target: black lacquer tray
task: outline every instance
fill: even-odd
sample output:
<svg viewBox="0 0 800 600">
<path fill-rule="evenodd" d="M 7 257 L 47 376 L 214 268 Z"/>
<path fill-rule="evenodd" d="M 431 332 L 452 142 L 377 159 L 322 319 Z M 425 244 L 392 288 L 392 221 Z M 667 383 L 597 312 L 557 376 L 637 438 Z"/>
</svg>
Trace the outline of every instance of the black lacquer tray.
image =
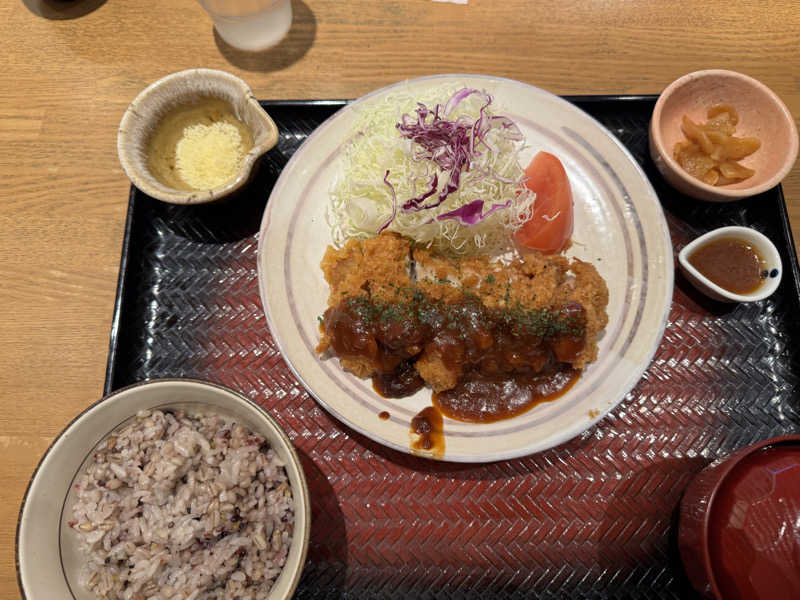
<svg viewBox="0 0 800 600">
<path fill-rule="evenodd" d="M 297 593 L 298 598 L 695 598 L 684 576 L 675 542 L 677 505 L 690 478 L 708 462 L 736 448 L 764 438 L 800 430 L 800 402 L 796 394 L 800 370 L 798 265 L 781 188 L 731 204 L 702 203 L 679 195 L 662 181 L 647 154 L 647 129 L 655 96 L 568 97 L 609 129 L 631 151 L 652 182 L 665 209 L 675 253 L 698 234 L 723 225 L 748 225 L 768 235 L 780 249 L 785 272 L 778 292 L 765 301 L 747 305 L 718 304 L 697 293 L 678 272 L 668 326 L 654 360 L 634 390 L 598 425 L 559 447 L 528 457 L 479 466 L 437 463 L 386 449 L 340 424 L 316 404 L 288 369 L 269 333 L 259 297 L 256 268 L 257 233 L 271 187 L 291 155 L 317 126 L 345 104 L 341 101 L 262 102 L 282 132 L 277 146 L 264 157 L 254 181 L 237 197 L 214 205 L 185 207 L 164 204 L 131 189 L 105 387 L 107 392 L 141 380 L 165 377 L 190 377 L 219 382 L 245 393 L 268 409 L 286 430 L 300 454 L 312 494 L 312 531 L 308 559 Z"/>
</svg>

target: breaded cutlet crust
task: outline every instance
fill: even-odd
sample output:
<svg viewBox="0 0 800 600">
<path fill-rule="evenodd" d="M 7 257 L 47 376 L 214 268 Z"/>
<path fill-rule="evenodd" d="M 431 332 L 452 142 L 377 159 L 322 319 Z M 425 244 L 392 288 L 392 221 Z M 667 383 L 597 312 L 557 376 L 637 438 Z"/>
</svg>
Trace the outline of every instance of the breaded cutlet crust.
<svg viewBox="0 0 800 600">
<path fill-rule="evenodd" d="M 508 264 L 492 262 L 485 255 L 455 259 L 438 255 L 428 249 L 416 247 L 406 238 L 390 232 L 385 232 L 376 237 L 362 240 L 350 239 L 342 249 L 328 248 L 320 265 L 331 290 L 328 303 L 331 308 L 347 297 L 366 297 L 377 302 L 397 302 L 411 289 L 420 291 L 431 299 L 450 304 L 460 301 L 466 292 L 477 297 L 487 308 L 557 309 L 572 301 L 583 305 L 586 316 L 586 342 L 583 352 L 570 364 L 579 370 L 597 358 L 597 341 L 608 321 L 606 310 L 609 296 L 606 284 L 592 264 L 560 255 L 546 255 L 536 252 L 526 253 L 521 259 Z M 445 359 L 434 352 L 423 352 L 414 365 L 425 381 L 436 391 L 452 388 L 461 374 L 448 368 Z M 366 359 L 342 359 L 342 367 L 361 377 L 370 377 L 375 371 Z M 330 346 L 330 341 L 323 330 L 317 352 L 323 355 Z"/>
</svg>

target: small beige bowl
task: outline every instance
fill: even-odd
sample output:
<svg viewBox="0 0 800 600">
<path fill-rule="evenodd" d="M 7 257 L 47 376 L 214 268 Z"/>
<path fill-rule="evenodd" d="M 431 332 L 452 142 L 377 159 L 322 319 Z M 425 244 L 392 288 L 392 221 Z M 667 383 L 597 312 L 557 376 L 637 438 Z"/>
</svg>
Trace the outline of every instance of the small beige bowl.
<svg viewBox="0 0 800 600">
<path fill-rule="evenodd" d="M 191 69 L 170 74 L 150 85 L 137 96 L 124 113 L 118 131 L 117 146 L 119 158 L 124 170 L 134 185 L 146 194 L 163 201 L 175 204 L 197 204 L 211 202 L 226 196 L 239 189 L 249 180 L 256 160 L 275 145 L 278 139 L 278 130 L 272 119 L 260 106 L 248 85 L 241 79 L 227 72 L 209 69 Z M 209 190 L 181 190 L 166 186 L 153 177 L 147 166 L 146 147 L 147 140 L 164 115 L 172 109 L 196 99 L 209 97 L 217 98 L 225 101 L 232 106 L 236 118 L 246 125 L 253 134 L 254 145 L 241 162 L 240 169 L 235 178 L 220 186 Z"/>
<path fill-rule="evenodd" d="M 668 182 L 682 193 L 697 199 L 715 202 L 729 202 L 758 194 L 774 187 L 791 171 L 798 154 L 798 131 L 791 113 L 777 95 L 760 82 L 750 77 L 733 71 L 712 69 L 694 72 L 677 79 L 662 92 L 655 105 L 650 125 L 650 152 L 657 168 Z M 736 136 L 760 138 L 762 144 L 758 151 L 741 161 L 743 165 L 755 170 L 755 174 L 749 179 L 733 184 L 717 187 L 706 184 L 689 175 L 672 156 L 675 143 L 684 139 L 680 124 L 684 114 L 695 121 L 705 122 L 707 109 L 717 103 L 729 103 L 736 109 L 740 117 L 736 130 Z"/>
<path fill-rule="evenodd" d="M 751 228 L 736 226 L 729 226 L 713 230 L 697 238 L 683 248 L 678 255 L 679 266 L 692 284 L 699 290 L 715 300 L 726 302 L 752 302 L 762 300 L 773 294 L 780 284 L 782 276 L 782 262 L 776 246 L 763 234 Z M 742 295 L 733 293 L 719 286 L 700 273 L 689 261 L 689 256 L 702 244 L 724 237 L 738 238 L 751 245 L 755 249 L 765 262 L 765 269 L 769 274 L 766 279 L 758 289 L 750 294 Z"/>
<path fill-rule="evenodd" d="M 305 562 L 309 540 L 311 515 L 308 489 L 300 461 L 288 437 L 266 411 L 244 396 L 220 385 L 185 379 L 165 379 L 136 384 L 113 393 L 89 407 L 72 421 L 47 450 L 34 473 L 23 500 L 17 530 L 16 564 L 22 596 L 28 600 L 62 600 L 66 598 L 89 600 L 95 597 L 77 583 L 82 562 L 77 541 L 67 523 L 71 504 L 70 497 L 73 482 L 94 448 L 111 433 L 141 410 L 157 408 L 164 409 L 182 409 L 188 412 L 216 412 L 236 419 L 266 439 L 284 462 L 294 499 L 295 521 L 293 538 L 286 562 L 267 600 L 284 600 L 291 597 L 298 583 Z"/>
</svg>

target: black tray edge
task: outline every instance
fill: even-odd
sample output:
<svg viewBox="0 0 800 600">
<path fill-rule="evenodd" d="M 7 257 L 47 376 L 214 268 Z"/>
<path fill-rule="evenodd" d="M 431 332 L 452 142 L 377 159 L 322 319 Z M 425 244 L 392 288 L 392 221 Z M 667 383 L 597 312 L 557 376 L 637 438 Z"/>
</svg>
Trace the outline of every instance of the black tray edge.
<svg viewBox="0 0 800 600">
<path fill-rule="evenodd" d="M 795 296 L 800 297 L 800 264 L 798 263 L 796 246 L 794 240 L 782 186 L 779 184 L 775 189 L 779 198 L 780 212 L 780 219 L 786 244 L 786 247 L 789 252 L 789 267 L 791 270 Z M 787 267 L 784 266 L 784 272 Z"/>
<path fill-rule="evenodd" d="M 121 255 L 114 308 L 109 338 L 109 348 L 103 392 L 104 396 L 111 393 L 115 374 L 116 362 L 118 351 L 118 337 L 123 306 L 123 300 L 127 283 L 129 258 L 135 212 L 137 187 L 130 185 L 129 198 L 121 250 Z"/>
<path fill-rule="evenodd" d="M 659 94 L 629 94 L 627 95 L 603 94 L 597 95 L 562 95 L 561 98 L 578 105 L 583 104 L 588 104 L 608 102 L 633 102 L 644 101 L 653 102 L 658 98 Z"/>
</svg>

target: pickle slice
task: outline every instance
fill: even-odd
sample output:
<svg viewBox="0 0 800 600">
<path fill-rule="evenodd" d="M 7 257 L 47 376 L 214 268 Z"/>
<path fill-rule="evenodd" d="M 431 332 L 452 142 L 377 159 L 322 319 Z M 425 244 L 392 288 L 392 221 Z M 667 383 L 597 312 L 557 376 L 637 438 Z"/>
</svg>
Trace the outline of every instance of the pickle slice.
<svg viewBox="0 0 800 600">
<path fill-rule="evenodd" d="M 755 171 L 736 162 L 756 152 L 761 146 L 760 140 L 753 137 L 737 137 L 733 135 L 740 118 L 733 105 L 726 103 L 712 105 L 707 111 L 708 122 L 704 123 L 695 123 L 685 114 L 682 119 L 681 127 L 686 139 L 676 143 L 673 149 L 673 155 L 676 160 L 689 174 L 705 183 L 718 186 L 731 184 L 752 177 Z"/>
</svg>

